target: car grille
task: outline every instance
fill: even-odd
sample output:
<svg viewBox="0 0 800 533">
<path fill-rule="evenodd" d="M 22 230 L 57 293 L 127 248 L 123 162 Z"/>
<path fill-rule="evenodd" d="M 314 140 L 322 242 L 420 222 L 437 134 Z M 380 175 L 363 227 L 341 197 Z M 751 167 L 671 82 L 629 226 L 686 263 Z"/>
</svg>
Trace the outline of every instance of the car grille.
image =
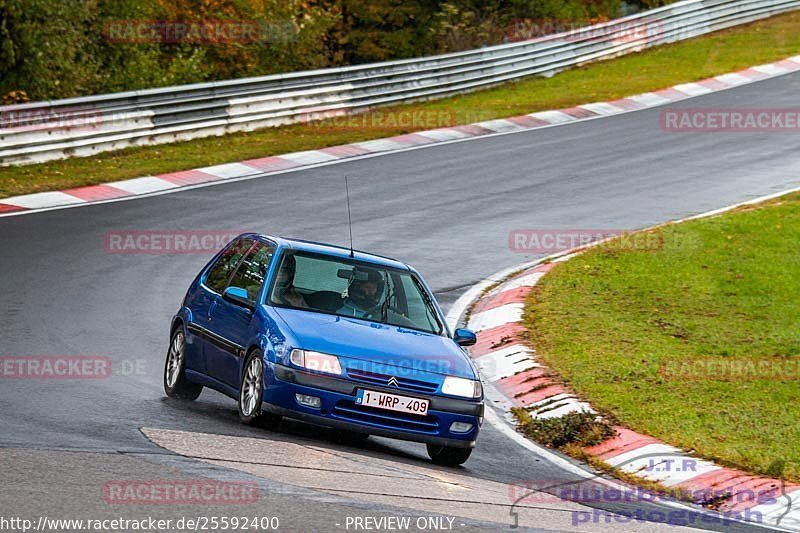
<svg viewBox="0 0 800 533">
<path fill-rule="evenodd" d="M 419 393 L 435 393 L 438 389 L 438 384 L 436 383 L 417 380 L 407 378 L 368 372 L 360 370 L 348 369 L 347 371 L 348 375 L 352 380 L 383 387 L 394 387 L 388 384 L 389 380 L 394 377 L 397 383 L 397 389 Z"/>
<path fill-rule="evenodd" d="M 372 424 L 377 426 L 400 430 L 411 431 L 428 434 L 437 434 L 439 426 L 437 417 L 430 415 L 422 416 L 378 409 L 360 405 L 348 400 L 340 400 L 333 408 L 332 415 L 337 418 L 351 422 L 366 424 Z"/>
</svg>

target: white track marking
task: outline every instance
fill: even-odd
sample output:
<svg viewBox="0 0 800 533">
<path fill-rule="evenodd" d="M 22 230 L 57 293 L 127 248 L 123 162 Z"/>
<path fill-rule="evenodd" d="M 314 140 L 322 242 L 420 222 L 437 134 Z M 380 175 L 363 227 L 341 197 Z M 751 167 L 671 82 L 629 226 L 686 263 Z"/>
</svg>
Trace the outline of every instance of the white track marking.
<svg viewBox="0 0 800 533">
<path fill-rule="evenodd" d="M 431 130 L 418 132 L 414 132 L 415 134 L 440 142 L 446 142 L 450 141 L 471 139 L 475 137 L 463 132 L 446 128 Z"/>
<path fill-rule="evenodd" d="M 278 155 L 278 157 L 302 164 L 303 165 L 309 165 L 334 161 L 338 161 L 339 157 L 317 150 L 311 150 L 309 151 L 304 151 Z"/>
<path fill-rule="evenodd" d="M 668 103 L 672 102 L 671 100 L 658 95 L 654 93 L 650 92 L 629 97 L 629 99 L 649 107 L 659 106 Z"/>
<path fill-rule="evenodd" d="M 387 139 L 376 140 L 354 143 L 351 145 L 361 148 L 370 152 L 395 151 L 406 147 L 407 146 L 398 142 Z"/>
<path fill-rule="evenodd" d="M 524 308 L 524 304 L 520 303 L 508 304 L 492 309 L 474 314 L 470 319 L 469 326 L 473 331 L 478 332 L 511 323 L 520 322 Z"/>
<path fill-rule="evenodd" d="M 790 72 L 789 69 L 779 66 L 775 64 L 766 64 L 753 67 L 751 69 L 762 73 L 771 76 L 775 76 L 783 74 Z"/>
<path fill-rule="evenodd" d="M 750 509 L 750 513 L 761 513 L 764 522 L 772 524 L 777 523 L 781 527 L 789 529 L 790 528 L 794 531 L 800 531 L 800 490 L 796 490 L 786 495 L 778 496 L 775 502 L 759 505 Z M 787 508 L 789 511 L 787 515 Z"/>
<path fill-rule="evenodd" d="M 529 117 L 547 122 L 552 125 L 567 123 L 576 121 L 576 118 L 569 115 L 561 111 L 555 110 L 545 111 L 528 114 Z"/>
<path fill-rule="evenodd" d="M 699 475 L 722 469 L 711 462 L 694 458 L 677 448 L 664 444 L 652 443 L 605 460 L 605 462 L 624 471 L 650 480 L 659 482 L 667 486 L 673 486 Z"/>
<path fill-rule="evenodd" d="M 589 403 L 577 401 L 568 401 L 555 406 L 549 406 L 540 412 L 536 411 L 530 414 L 535 418 L 540 419 L 559 418 L 570 413 L 579 412 L 592 413 L 594 412 Z"/>
<path fill-rule="evenodd" d="M 605 102 L 598 102 L 594 103 L 584 104 L 578 107 L 586 109 L 590 111 L 599 115 L 607 116 L 617 114 L 624 112 L 624 109 Z"/>
<path fill-rule="evenodd" d="M 748 78 L 739 74 L 733 73 L 718 75 L 715 79 L 727 85 L 734 86 L 750 83 L 748 82 L 752 81 Z"/>
<path fill-rule="evenodd" d="M 29 209 L 35 209 L 43 207 L 60 206 L 85 203 L 85 201 L 81 199 L 59 191 L 46 192 L 17 196 L 6 199 L 0 199 L 0 203 L 17 206 Z"/>
<path fill-rule="evenodd" d="M 483 375 L 490 381 L 495 381 L 512 376 L 520 372 L 539 366 L 532 357 L 530 350 L 523 346 L 519 345 L 513 345 L 489 353 L 474 360 L 476 365 Z"/>
<path fill-rule="evenodd" d="M 127 192 L 136 195 L 145 194 L 177 188 L 180 186 L 156 177 L 150 176 L 121 181 L 113 182 L 106 184 L 110 186 Z"/>
<path fill-rule="evenodd" d="M 536 273 L 528 274 L 512 280 L 502 286 L 502 290 L 498 290 L 495 294 L 513 290 L 522 287 L 533 287 L 545 273 L 543 272 L 538 272 Z"/>
<path fill-rule="evenodd" d="M 239 163 L 230 163 L 196 169 L 204 173 L 216 176 L 222 179 L 238 178 L 239 177 L 251 175 L 260 172 L 257 168 L 252 167 Z"/>
<path fill-rule="evenodd" d="M 699 96 L 710 93 L 715 92 L 710 88 L 702 85 L 698 83 L 687 83 L 685 84 L 680 84 L 673 87 L 676 90 L 690 96 Z"/>
<path fill-rule="evenodd" d="M 476 126 L 495 132 L 507 132 L 524 130 L 530 128 L 527 128 L 511 121 L 503 119 L 493 120 L 485 121 L 474 124 Z"/>
</svg>

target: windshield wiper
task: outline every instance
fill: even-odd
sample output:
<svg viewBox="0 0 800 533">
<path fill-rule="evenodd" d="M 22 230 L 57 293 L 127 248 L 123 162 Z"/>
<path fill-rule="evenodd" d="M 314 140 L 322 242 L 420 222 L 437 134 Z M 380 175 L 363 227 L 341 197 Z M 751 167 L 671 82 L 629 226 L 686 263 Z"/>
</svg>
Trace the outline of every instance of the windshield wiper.
<svg viewBox="0 0 800 533">
<path fill-rule="evenodd" d="M 388 310 L 390 301 L 394 297 L 394 293 L 393 286 L 389 284 L 389 278 L 387 273 L 386 275 L 385 281 L 387 288 L 387 295 L 381 307 L 381 321 L 386 323 L 388 319 Z"/>
<path fill-rule="evenodd" d="M 434 304 L 430 296 L 416 277 L 412 277 L 412 280 L 418 291 L 422 296 L 426 304 L 426 318 L 431 326 L 434 326 L 434 322 L 430 319 L 433 318 L 438 329 L 435 333 L 437 334 L 441 334 L 444 328 L 440 321 Z"/>
</svg>

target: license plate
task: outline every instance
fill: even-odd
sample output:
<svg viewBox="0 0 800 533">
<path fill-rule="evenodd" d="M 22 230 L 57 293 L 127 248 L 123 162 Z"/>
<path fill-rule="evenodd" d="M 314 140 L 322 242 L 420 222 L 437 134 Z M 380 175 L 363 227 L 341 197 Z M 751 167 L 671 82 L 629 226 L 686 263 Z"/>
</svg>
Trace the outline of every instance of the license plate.
<svg viewBox="0 0 800 533">
<path fill-rule="evenodd" d="M 357 393 L 356 404 L 363 405 L 393 411 L 421 415 L 426 415 L 429 407 L 429 400 L 409 397 L 370 390 L 359 389 Z"/>
</svg>

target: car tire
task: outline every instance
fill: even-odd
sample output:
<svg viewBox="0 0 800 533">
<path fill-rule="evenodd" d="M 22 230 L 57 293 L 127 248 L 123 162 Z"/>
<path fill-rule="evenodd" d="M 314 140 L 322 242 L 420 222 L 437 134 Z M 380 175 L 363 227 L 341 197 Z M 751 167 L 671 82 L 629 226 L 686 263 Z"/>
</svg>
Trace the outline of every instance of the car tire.
<svg viewBox="0 0 800 533">
<path fill-rule="evenodd" d="M 263 353 L 259 350 L 253 350 L 248 356 L 243 367 L 242 377 L 240 385 L 238 408 L 240 420 L 247 425 L 270 428 L 274 428 L 281 421 L 281 416 L 276 414 L 263 411 L 261 399 L 263 393 L 264 377 L 264 370 Z"/>
<path fill-rule="evenodd" d="M 435 464 L 454 467 L 462 464 L 467 461 L 471 454 L 472 448 L 459 448 L 441 445 L 427 444 L 427 450 L 430 457 Z"/>
<path fill-rule="evenodd" d="M 188 400 L 195 400 L 200 394 L 203 388 L 202 385 L 190 382 L 186 377 L 185 372 L 186 359 L 185 358 L 185 336 L 182 328 L 177 328 L 173 333 L 168 350 L 165 363 L 164 376 L 164 389 L 168 397 L 175 399 Z"/>
</svg>

